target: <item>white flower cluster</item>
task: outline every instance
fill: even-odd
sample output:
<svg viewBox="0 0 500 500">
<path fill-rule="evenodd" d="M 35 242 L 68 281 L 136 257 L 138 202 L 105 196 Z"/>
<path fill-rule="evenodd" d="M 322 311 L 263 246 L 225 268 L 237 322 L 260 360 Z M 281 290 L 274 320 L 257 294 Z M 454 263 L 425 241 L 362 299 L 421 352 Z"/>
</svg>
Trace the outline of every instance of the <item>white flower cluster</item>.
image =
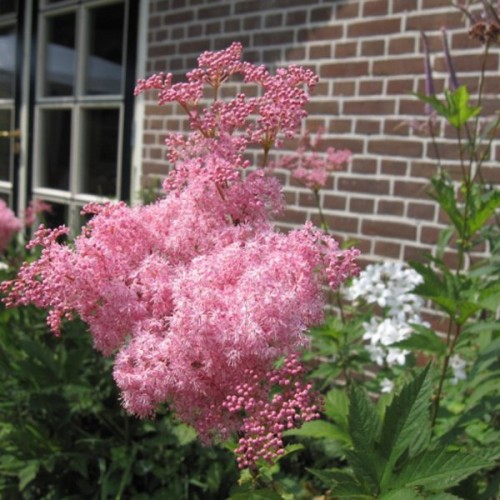
<svg viewBox="0 0 500 500">
<path fill-rule="evenodd" d="M 451 381 L 452 384 L 457 384 L 461 380 L 465 380 L 467 377 L 466 370 L 467 362 L 458 355 L 456 354 L 451 356 L 449 360 L 449 365 L 452 370 L 453 374 L 453 378 Z"/>
<path fill-rule="evenodd" d="M 422 277 L 414 270 L 406 267 L 400 262 L 386 262 L 384 263 L 368 265 L 352 283 L 347 292 L 347 297 L 353 301 L 363 300 L 365 303 L 378 305 L 384 311 L 384 318 L 374 316 L 369 323 L 364 323 L 365 332 L 363 338 L 369 342 L 366 348 L 370 354 L 371 359 L 379 365 L 404 365 L 409 351 L 390 346 L 411 336 L 412 329 L 408 324 L 413 323 L 427 325 L 420 317 L 420 311 L 424 304 L 423 300 L 415 294 L 411 293 L 415 286 L 422 283 Z"/>
</svg>

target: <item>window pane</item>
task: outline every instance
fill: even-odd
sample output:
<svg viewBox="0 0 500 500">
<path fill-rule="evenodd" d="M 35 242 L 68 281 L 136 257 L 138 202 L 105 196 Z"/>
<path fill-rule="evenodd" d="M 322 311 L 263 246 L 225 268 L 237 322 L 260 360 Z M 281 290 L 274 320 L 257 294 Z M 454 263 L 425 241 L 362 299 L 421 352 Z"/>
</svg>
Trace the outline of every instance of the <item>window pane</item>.
<svg viewBox="0 0 500 500">
<path fill-rule="evenodd" d="M 12 14 L 17 11 L 17 1 L 15 0 L 0 0 L 0 15 L 11 14 Z"/>
<path fill-rule="evenodd" d="M 12 140 L 7 137 L 0 137 L 0 180 L 6 181 L 10 181 L 11 161 L 11 148 Z M 2 109 L 0 112 L 0 130 L 5 131 L 10 131 L 12 126 L 11 117 L 11 111 L 7 109 Z"/>
<path fill-rule="evenodd" d="M 10 26 L 4 26 L 0 28 L 0 98 L 13 98 L 14 96 L 15 73 L 16 63 L 16 38 L 15 25 Z"/>
<path fill-rule="evenodd" d="M 41 129 L 42 136 L 41 163 L 41 186 L 64 190 L 69 190 L 70 156 L 71 134 L 71 110 L 45 110 L 42 112 Z"/>
<path fill-rule="evenodd" d="M 45 69 L 44 89 L 43 94 L 46 96 L 65 96 L 73 94 L 75 69 L 75 16 L 73 13 L 46 18 L 46 29 L 47 35 L 45 51 Z"/>
<path fill-rule="evenodd" d="M 68 225 L 69 215 L 69 209 L 68 205 L 52 202 L 48 202 L 51 207 L 51 211 L 43 213 L 43 222 L 47 227 L 51 228 L 55 228 L 61 225 Z"/>
<path fill-rule="evenodd" d="M 106 196 L 116 196 L 119 126 L 119 109 L 89 109 L 84 111 L 83 120 L 83 155 L 81 181 L 82 179 L 81 190 L 85 193 Z"/>
<path fill-rule="evenodd" d="M 123 55 L 124 4 L 115 4 L 110 6 L 89 9 L 88 55 L 86 63 L 85 94 L 91 95 L 102 94 L 120 94 L 121 90 Z"/>
</svg>

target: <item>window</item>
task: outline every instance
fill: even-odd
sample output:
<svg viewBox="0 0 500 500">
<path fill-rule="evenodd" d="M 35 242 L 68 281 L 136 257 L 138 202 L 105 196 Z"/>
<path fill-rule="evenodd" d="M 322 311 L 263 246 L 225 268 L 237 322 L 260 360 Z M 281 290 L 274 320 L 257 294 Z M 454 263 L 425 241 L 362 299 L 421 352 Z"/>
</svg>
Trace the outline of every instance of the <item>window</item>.
<svg viewBox="0 0 500 500">
<path fill-rule="evenodd" d="M 124 172 L 123 161 L 125 141 L 130 144 L 130 125 L 126 123 L 128 101 L 132 96 L 127 68 L 134 65 L 133 55 L 127 52 L 135 41 L 134 27 L 129 25 L 131 5 L 139 2 L 120 0 L 61 0 L 41 1 L 38 17 L 37 85 L 34 104 L 33 195 L 57 205 L 57 215 L 52 223 L 79 224 L 79 211 L 85 203 L 104 198 L 119 198 L 123 191 Z"/>
</svg>

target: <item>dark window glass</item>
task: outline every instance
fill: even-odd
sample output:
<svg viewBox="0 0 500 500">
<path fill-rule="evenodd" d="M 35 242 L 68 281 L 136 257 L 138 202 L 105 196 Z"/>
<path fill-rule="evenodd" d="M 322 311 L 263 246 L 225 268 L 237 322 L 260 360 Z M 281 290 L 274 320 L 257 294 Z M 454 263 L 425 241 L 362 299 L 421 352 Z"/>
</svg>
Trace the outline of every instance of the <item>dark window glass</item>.
<svg viewBox="0 0 500 500">
<path fill-rule="evenodd" d="M 69 189 L 70 156 L 71 134 L 71 110 L 44 110 L 42 113 L 42 145 L 41 186 L 57 189 L 65 190 Z"/>
<path fill-rule="evenodd" d="M 15 0 L 0 0 L 0 15 L 12 14 L 16 12 L 17 10 L 17 3 L 19 3 Z"/>
<path fill-rule="evenodd" d="M 7 137 L 0 137 L 0 180 L 6 181 L 10 181 L 11 161 L 11 151 L 12 139 Z M 0 112 L 0 131 L 10 131 L 12 126 L 11 111 L 7 109 L 2 109 Z"/>
<path fill-rule="evenodd" d="M 89 42 L 86 66 L 85 93 L 90 95 L 103 94 L 120 94 L 122 86 L 123 44 L 124 16 L 124 4 L 117 4 L 89 10 Z"/>
<path fill-rule="evenodd" d="M 15 73 L 16 63 L 16 37 L 15 26 L 0 26 L 0 98 L 13 98 L 14 96 Z"/>
<path fill-rule="evenodd" d="M 51 208 L 50 212 L 45 212 L 43 215 L 43 222 L 46 226 L 50 228 L 54 228 L 64 224 L 64 225 L 68 225 L 69 215 L 69 208 L 67 205 L 53 202 L 47 202 L 50 204 Z"/>
<path fill-rule="evenodd" d="M 46 96 L 63 96 L 72 95 L 74 90 L 75 70 L 75 14 L 66 14 L 58 16 L 48 17 L 46 23 L 47 35 L 45 51 L 45 73 L 44 90 L 43 94 Z"/>
<path fill-rule="evenodd" d="M 112 197 L 116 195 L 119 129 L 119 109 L 89 109 L 84 112 L 83 120 L 82 179 L 81 190 L 85 193 Z"/>
</svg>

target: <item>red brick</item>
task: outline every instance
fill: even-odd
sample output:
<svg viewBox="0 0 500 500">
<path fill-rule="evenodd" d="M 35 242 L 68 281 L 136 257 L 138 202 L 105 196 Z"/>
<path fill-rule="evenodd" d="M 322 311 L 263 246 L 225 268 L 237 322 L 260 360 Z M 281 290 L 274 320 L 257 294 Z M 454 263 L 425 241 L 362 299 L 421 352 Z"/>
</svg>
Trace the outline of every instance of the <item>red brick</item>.
<svg viewBox="0 0 500 500">
<path fill-rule="evenodd" d="M 374 200 L 365 198 L 351 198 L 349 205 L 349 211 L 359 213 L 368 213 L 372 214 L 374 211 Z"/>
<path fill-rule="evenodd" d="M 335 58 L 351 58 L 356 57 L 357 45 L 357 41 L 353 41 L 349 42 L 335 43 Z"/>
<path fill-rule="evenodd" d="M 359 10 L 359 2 L 350 3 L 340 4 L 336 6 L 335 19 L 343 19 L 354 18 L 358 16 Z"/>
<path fill-rule="evenodd" d="M 395 58 L 374 61 L 372 71 L 373 75 L 381 76 L 390 75 L 400 75 L 419 74 L 423 74 L 423 59 L 419 56 L 411 56 L 413 57 Z"/>
<path fill-rule="evenodd" d="M 333 6 L 323 6 L 325 7 L 320 7 L 312 9 L 310 13 L 310 20 L 312 23 L 319 22 L 325 23 L 324 22 L 331 19 L 333 14 Z"/>
<path fill-rule="evenodd" d="M 408 140 L 371 139 L 368 141 L 368 150 L 370 153 L 391 156 L 417 157 L 421 157 L 423 150 L 423 145 L 419 142 Z"/>
<path fill-rule="evenodd" d="M 429 252 L 429 248 L 418 247 L 414 246 L 406 246 L 405 244 L 403 252 L 403 260 L 406 262 L 412 261 L 423 262 L 426 260 L 426 256 Z"/>
<path fill-rule="evenodd" d="M 346 232 L 351 233 L 357 233 L 359 224 L 359 219 L 353 217 L 349 217 L 344 215 L 328 215 L 324 218 L 326 218 L 328 226 L 332 231 Z M 314 219 L 317 225 L 319 221 L 317 216 L 312 218 Z"/>
<path fill-rule="evenodd" d="M 428 183 L 422 183 L 411 181 L 396 181 L 394 185 L 394 195 L 406 198 L 428 198 L 428 190 L 429 186 Z"/>
<path fill-rule="evenodd" d="M 376 160 L 370 158 L 356 157 L 352 161 L 351 172 L 361 174 L 375 174 L 377 170 L 377 164 Z"/>
<path fill-rule="evenodd" d="M 381 95 L 383 90 L 383 82 L 379 81 L 369 80 L 364 80 L 359 83 L 359 95 Z"/>
<path fill-rule="evenodd" d="M 370 39 L 362 42 L 361 49 L 361 56 L 377 56 L 385 54 L 385 40 L 374 40 Z"/>
<path fill-rule="evenodd" d="M 392 100 L 387 100 L 374 99 L 372 100 L 356 100 L 352 101 L 344 100 L 343 111 L 345 114 L 362 115 L 368 115 L 377 114 L 382 115 L 393 114 L 395 110 L 395 102 Z"/>
<path fill-rule="evenodd" d="M 332 119 L 328 128 L 328 132 L 331 133 L 350 133 L 352 128 L 352 122 L 351 120 L 343 119 Z"/>
<path fill-rule="evenodd" d="M 395 54 L 414 53 L 416 44 L 414 37 L 399 37 L 389 41 L 389 54 Z"/>
<path fill-rule="evenodd" d="M 356 120 L 356 126 L 355 131 L 359 134 L 365 135 L 380 134 L 380 122 L 372 120 Z"/>
<path fill-rule="evenodd" d="M 347 36 L 352 38 L 372 36 L 377 35 L 377 36 L 391 34 L 400 32 L 401 28 L 401 18 L 385 18 L 383 19 L 373 19 L 368 21 L 354 22 L 348 26 Z"/>
<path fill-rule="evenodd" d="M 346 197 L 335 194 L 325 194 L 323 200 L 324 208 L 330 210 L 345 210 L 346 206 Z"/>
<path fill-rule="evenodd" d="M 412 92 L 414 88 L 414 79 L 399 79 L 393 80 L 388 81 L 387 86 L 387 94 L 402 94 Z"/>
<path fill-rule="evenodd" d="M 375 16 L 386 15 L 389 13 L 389 9 L 388 0 L 369 0 L 363 4 L 363 16 Z"/>
<path fill-rule="evenodd" d="M 329 58 L 331 57 L 331 45 L 327 44 L 329 45 L 322 45 L 310 46 L 309 48 L 309 52 L 310 58 L 314 59 Z"/>
<path fill-rule="evenodd" d="M 376 194 L 389 194 L 389 182 L 385 180 L 374 179 L 369 177 L 361 178 L 353 178 L 339 177 L 338 179 L 337 188 L 341 191 Z"/>
<path fill-rule="evenodd" d="M 393 215 L 402 216 L 404 212 L 404 203 L 399 201 L 389 200 L 380 200 L 378 203 L 377 213 L 383 215 Z"/>
<path fill-rule="evenodd" d="M 463 27 L 462 13 L 457 10 L 450 10 L 445 13 L 428 13 L 424 14 L 420 13 L 417 15 L 409 16 L 406 21 L 406 25 L 405 29 L 408 31 L 419 30 L 427 31 L 440 30 L 442 26 L 446 26 L 449 29 Z"/>
<path fill-rule="evenodd" d="M 364 76 L 368 74 L 368 61 L 349 61 L 348 63 L 338 62 L 322 65 L 320 69 L 320 78 L 334 78 L 353 77 Z"/>
<path fill-rule="evenodd" d="M 393 13 L 398 13 L 400 12 L 416 10 L 417 8 L 417 0 L 397 0 L 393 5 Z"/>
<path fill-rule="evenodd" d="M 433 220 L 435 215 L 435 206 L 431 204 L 417 203 L 412 202 L 408 206 L 407 216 L 413 218 L 421 220 Z"/>
<path fill-rule="evenodd" d="M 343 27 L 340 25 L 333 26 L 321 26 L 316 28 L 300 29 L 298 32 L 298 42 L 308 42 L 325 40 L 329 41 L 336 40 L 341 38 L 343 34 Z"/>
<path fill-rule="evenodd" d="M 374 252 L 378 255 L 396 259 L 400 258 L 401 249 L 401 245 L 393 242 L 384 241 L 377 240 L 375 243 L 375 247 Z"/>
<path fill-rule="evenodd" d="M 406 161 L 400 161 L 392 159 L 387 159 L 383 158 L 381 166 L 381 173 L 394 176 L 406 176 L 408 168 Z"/>
<path fill-rule="evenodd" d="M 354 81 L 337 81 L 335 82 L 334 83 L 334 95 L 341 96 L 351 96 L 355 95 L 356 90 L 356 86 Z"/>
<path fill-rule="evenodd" d="M 414 240 L 416 236 L 416 227 L 413 225 L 394 222 L 383 220 L 364 220 L 362 223 L 362 234 L 372 236 L 376 236 L 409 240 Z"/>
</svg>

